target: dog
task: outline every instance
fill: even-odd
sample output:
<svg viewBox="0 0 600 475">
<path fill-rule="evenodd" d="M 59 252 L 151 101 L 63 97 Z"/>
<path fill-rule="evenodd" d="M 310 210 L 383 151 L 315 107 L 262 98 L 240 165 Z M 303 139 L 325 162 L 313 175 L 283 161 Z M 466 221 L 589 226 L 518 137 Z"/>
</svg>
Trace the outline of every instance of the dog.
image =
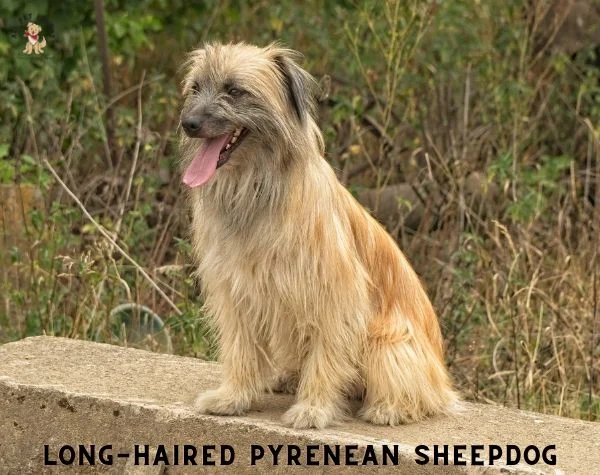
<svg viewBox="0 0 600 475">
<path fill-rule="evenodd" d="M 38 42 L 39 38 L 39 33 L 43 30 L 40 26 L 32 22 L 28 22 L 24 35 L 28 39 L 23 53 L 30 55 L 32 52 L 36 54 L 43 54 L 43 50 L 46 46 L 46 41 L 44 36 L 41 42 Z"/>
<path fill-rule="evenodd" d="M 184 101 L 181 116 L 182 181 L 189 189 L 192 218 L 191 236 L 205 311 L 216 330 L 225 379 L 219 388 L 199 394 L 194 405 L 199 412 L 217 415 L 243 415 L 264 391 L 296 393 L 296 402 L 283 416 L 284 423 L 295 428 L 321 428 L 349 418 L 349 399 L 357 397 L 363 401 L 358 417 L 379 425 L 398 425 L 449 412 L 457 399 L 444 363 L 442 333 L 434 310 L 414 270 L 391 237 L 344 188 L 325 159 L 323 138 L 315 120 L 315 80 L 298 65 L 299 54 L 275 43 L 263 48 L 242 43 L 228 45 L 211 43 L 190 53 L 183 82 Z"/>
</svg>

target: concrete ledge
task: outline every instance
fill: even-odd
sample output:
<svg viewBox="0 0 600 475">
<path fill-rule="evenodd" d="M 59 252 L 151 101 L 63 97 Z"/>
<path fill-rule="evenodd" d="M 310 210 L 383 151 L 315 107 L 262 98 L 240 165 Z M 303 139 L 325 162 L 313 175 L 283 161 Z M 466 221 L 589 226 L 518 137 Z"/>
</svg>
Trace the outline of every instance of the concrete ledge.
<svg viewBox="0 0 600 475">
<path fill-rule="evenodd" d="M 291 396 L 265 395 L 248 416 L 226 418 L 198 415 L 189 410 L 196 391 L 217 386 L 220 379 L 220 365 L 192 359 L 61 338 L 36 337 L 0 346 L 0 473 L 93 473 L 197 473 L 203 469 L 213 473 L 216 467 L 132 467 L 134 444 L 149 445 L 151 451 L 163 445 L 170 449 L 170 462 L 175 461 L 172 449 L 175 444 L 194 444 L 198 449 L 197 463 L 202 463 L 202 445 L 216 445 L 211 459 L 219 461 L 219 446 L 226 444 L 234 447 L 235 457 L 233 464 L 223 468 L 234 473 L 266 472 L 289 473 L 293 467 L 287 465 L 287 445 L 292 444 L 300 446 L 302 466 L 293 471 L 312 472 L 362 473 L 373 468 L 346 466 L 342 449 L 341 465 L 307 467 L 307 445 L 318 444 L 315 460 L 323 462 L 323 444 L 355 445 L 359 447 L 351 460 L 361 460 L 371 445 L 382 463 L 382 446 L 399 447 L 398 466 L 378 466 L 381 473 L 580 473 L 585 474 L 600 473 L 600 424 L 543 415 L 488 405 L 466 404 L 461 416 L 439 417 L 422 423 L 393 428 L 372 426 L 353 420 L 341 426 L 320 431 L 301 431 L 284 428 L 279 419 L 292 402 Z M 415 447 L 421 444 L 429 446 L 431 457 L 434 444 L 460 445 L 484 444 L 484 459 L 491 443 L 506 449 L 507 444 L 517 445 L 523 450 L 531 444 L 541 448 L 554 444 L 557 463 L 553 466 L 544 464 L 507 466 L 497 465 L 484 467 L 417 465 Z M 69 444 L 78 449 L 79 444 L 112 445 L 113 465 L 89 466 L 44 466 L 44 446 L 48 444 L 48 460 L 58 461 L 59 448 Z M 266 449 L 265 457 L 254 467 L 249 465 L 251 444 L 260 444 Z M 267 444 L 284 444 L 278 465 L 274 467 Z M 118 453 L 130 453 L 129 459 L 116 457 Z M 463 457 L 469 460 L 471 451 L 466 450 Z"/>
</svg>

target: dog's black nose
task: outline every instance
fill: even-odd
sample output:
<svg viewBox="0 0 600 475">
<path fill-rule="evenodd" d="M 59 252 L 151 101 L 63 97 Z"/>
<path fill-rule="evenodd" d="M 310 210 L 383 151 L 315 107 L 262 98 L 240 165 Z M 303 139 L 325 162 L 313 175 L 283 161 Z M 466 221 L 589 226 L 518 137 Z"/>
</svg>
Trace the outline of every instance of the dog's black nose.
<svg viewBox="0 0 600 475">
<path fill-rule="evenodd" d="M 202 124 L 199 116 L 189 116 L 182 119 L 182 126 L 186 134 L 191 137 L 197 137 L 200 133 L 201 128 Z"/>
</svg>

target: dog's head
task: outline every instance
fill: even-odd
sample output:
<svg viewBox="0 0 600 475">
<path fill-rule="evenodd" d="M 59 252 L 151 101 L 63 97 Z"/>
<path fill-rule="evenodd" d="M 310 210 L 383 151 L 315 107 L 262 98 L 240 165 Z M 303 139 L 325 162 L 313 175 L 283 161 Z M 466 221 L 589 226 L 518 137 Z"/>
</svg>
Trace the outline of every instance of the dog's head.
<svg viewBox="0 0 600 475">
<path fill-rule="evenodd" d="M 296 63 L 299 53 L 273 45 L 262 48 L 241 43 L 227 45 L 210 44 L 191 53 L 182 87 L 185 100 L 181 116 L 181 126 L 184 132 L 186 149 L 191 151 L 184 176 L 184 183 L 191 187 L 199 186 L 207 182 L 215 174 L 216 169 L 227 163 L 234 167 L 243 163 L 244 157 L 271 156 L 277 151 L 294 146 L 306 136 L 304 132 L 314 112 L 313 90 L 314 79 Z"/>
<path fill-rule="evenodd" d="M 40 33 L 42 30 L 42 28 L 38 25 L 34 23 L 30 22 L 27 25 L 27 32 L 32 35 L 36 35 Z"/>
</svg>

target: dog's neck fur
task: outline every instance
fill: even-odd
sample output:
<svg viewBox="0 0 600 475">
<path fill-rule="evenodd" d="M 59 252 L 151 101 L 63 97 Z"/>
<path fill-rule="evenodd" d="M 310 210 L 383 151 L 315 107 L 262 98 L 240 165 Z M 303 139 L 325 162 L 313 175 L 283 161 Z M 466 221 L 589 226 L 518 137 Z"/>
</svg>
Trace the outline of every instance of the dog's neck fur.
<svg viewBox="0 0 600 475">
<path fill-rule="evenodd" d="M 193 199 L 195 207 L 199 207 L 206 219 L 219 221 L 230 232 L 246 233 L 265 216 L 272 219 L 285 209 L 294 195 L 290 190 L 307 185 L 301 181 L 308 176 L 302 172 L 305 166 L 310 166 L 311 161 L 323 160 L 323 138 L 314 120 L 310 117 L 302 127 L 309 130 L 299 130 L 295 135 L 299 141 L 303 139 L 309 143 L 293 143 L 284 147 L 262 146 L 244 156 L 238 158 L 238 162 L 232 168 L 219 170 L 213 180 L 203 187 L 193 191 Z"/>
</svg>

